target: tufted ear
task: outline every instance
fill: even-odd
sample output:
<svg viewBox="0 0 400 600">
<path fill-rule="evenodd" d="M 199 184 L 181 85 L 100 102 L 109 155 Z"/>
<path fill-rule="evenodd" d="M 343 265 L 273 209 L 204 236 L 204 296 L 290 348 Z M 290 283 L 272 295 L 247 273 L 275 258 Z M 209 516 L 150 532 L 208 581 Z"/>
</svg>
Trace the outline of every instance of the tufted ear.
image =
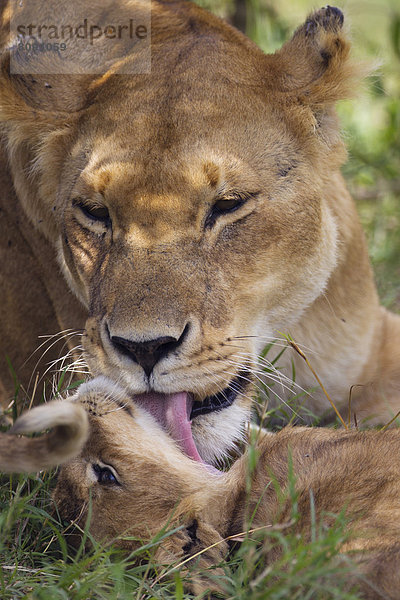
<svg viewBox="0 0 400 600">
<path fill-rule="evenodd" d="M 344 18 L 342 12 L 338 8 L 327 6 L 311 14 L 303 25 L 296 30 L 291 40 L 286 43 L 280 50 L 270 57 L 272 63 L 274 88 L 291 96 L 295 96 L 301 103 L 314 107 L 331 104 L 340 99 L 353 95 L 355 82 L 361 78 L 366 72 L 365 66 L 351 62 L 349 57 L 350 49 L 350 43 L 343 29 Z"/>
</svg>

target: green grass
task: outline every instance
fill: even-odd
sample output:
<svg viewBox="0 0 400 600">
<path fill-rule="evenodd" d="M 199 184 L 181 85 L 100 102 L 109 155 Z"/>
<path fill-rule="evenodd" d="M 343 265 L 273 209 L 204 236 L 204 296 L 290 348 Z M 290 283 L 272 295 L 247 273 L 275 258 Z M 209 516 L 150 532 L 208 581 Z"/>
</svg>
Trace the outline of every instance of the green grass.
<svg viewBox="0 0 400 600">
<path fill-rule="evenodd" d="M 110 600 L 120 598 L 142 597 L 150 598 L 153 594 L 148 562 L 155 544 L 149 544 L 133 555 L 123 556 L 111 547 L 103 547 L 93 542 L 90 550 L 84 551 L 84 538 L 80 549 L 72 551 L 68 546 L 69 524 L 63 524 L 51 499 L 51 490 L 55 483 L 56 473 L 45 473 L 41 479 L 30 476 L 3 477 L 0 488 L 0 551 L 2 559 L 0 570 L 0 596 L 2 600 L 18 598 L 86 600 L 90 598 Z M 163 587 L 162 596 L 155 592 L 155 597 L 169 598 L 172 585 L 169 583 Z M 133 558 L 140 559 L 140 564 L 133 566 Z"/>
<path fill-rule="evenodd" d="M 52 491 L 56 483 L 57 471 L 52 471 L 31 475 L 0 475 L 0 599 L 7 600 L 26 598 L 33 600 L 102 600 L 135 599 L 140 600 L 165 599 L 188 600 L 195 596 L 185 591 L 191 575 L 175 565 L 159 565 L 153 559 L 157 547 L 170 532 L 166 530 L 131 554 L 124 554 L 111 546 L 103 546 L 90 538 L 87 525 L 81 533 L 82 541 L 78 550 L 68 543 L 72 530 L 71 523 L 63 522 L 52 499 Z M 240 532 L 241 543 L 226 561 L 218 567 L 218 575 L 213 568 L 204 573 L 208 580 L 214 581 L 225 597 L 238 599 L 333 600 L 358 600 L 357 590 L 348 590 L 348 573 L 355 569 L 349 558 L 340 557 L 340 547 L 349 538 L 350 530 L 344 514 L 323 516 L 312 522 L 309 542 L 296 533 L 295 526 L 299 518 L 295 488 L 295 476 L 290 474 L 287 494 L 277 489 L 283 503 L 289 495 L 292 505 L 291 521 L 286 525 L 268 527 L 260 531 Z M 284 414 L 284 409 L 278 408 L 262 414 L 265 423 L 274 419 L 277 423 L 292 413 Z M 279 548 L 280 559 L 272 564 L 266 564 L 264 552 Z M 249 460 L 255 467 L 256 453 L 250 444 Z M 62 393 L 62 377 L 55 389 Z M 16 378 L 16 396 L 18 401 L 18 382 Z"/>
<path fill-rule="evenodd" d="M 175 565 L 159 565 L 154 560 L 154 553 L 158 546 L 170 532 L 166 530 L 131 554 L 124 554 L 110 545 L 104 546 L 92 540 L 88 532 L 89 522 L 81 533 L 82 541 L 78 550 L 68 543 L 72 530 L 71 523 L 63 522 L 52 499 L 52 491 L 56 483 L 57 471 L 53 471 L 30 475 L 0 476 L 0 600 L 24 598 L 35 600 L 115 600 L 127 598 L 141 600 L 164 599 L 188 600 L 195 596 L 185 591 L 191 575 Z M 234 599 L 309 600 L 359 600 L 356 588 L 348 590 L 348 575 L 355 570 L 350 558 L 341 556 L 340 549 L 352 533 L 344 514 L 322 515 L 319 521 L 314 518 L 310 530 L 310 542 L 296 534 L 296 524 L 300 518 L 295 489 L 295 476 L 290 472 L 288 491 L 276 490 L 283 504 L 288 497 L 291 502 L 292 512 L 288 525 L 270 526 L 260 531 L 238 532 L 241 542 L 227 560 L 218 566 L 218 575 L 213 568 L 204 573 L 208 580 L 214 581 L 225 597 Z M 279 424 L 293 416 L 291 411 L 280 407 L 263 413 L 263 422 Z M 264 552 L 279 548 L 280 560 L 271 564 L 266 564 Z M 256 466 L 256 452 L 250 443 L 249 460 L 251 465 Z M 62 393 L 61 384 L 55 388 Z"/>
<path fill-rule="evenodd" d="M 83 546 L 77 551 L 68 548 L 69 525 L 61 523 L 51 499 L 51 490 L 55 482 L 55 473 L 46 473 L 41 477 L 3 477 L 0 484 L 0 553 L 2 557 L 0 571 L 0 596 L 2 600 L 22 598 L 47 600 L 66 599 L 72 600 L 163 599 L 193 597 L 183 591 L 184 575 L 177 572 L 166 578 L 165 573 L 171 571 L 170 566 L 161 566 L 154 563 L 152 556 L 159 540 L 140 549 L 132 556 L 124 556 L 114 550 L 97 544 L 84 553 Z M 348 573 L 353 567 L 338 561 L 339 547 L 349 537 L 349 529 L 343 515 L 339 515 L 328 528 L 323 521 L 313 523 L 311 541 L 307 543 L 294 532 L 292 527 L 275 527 L 250 535 L 243 534 L 244 540 L 237 552 L 222 566 L 223 573 L 217 575 L 212 571 L 208 571 L 208 577 L 217 581 L 225 596 L 240 599 L 257 598 L 303 600 L 308 598 L 318 600 L 342 599 L 357 600 L 357 592 L 346 590 Z M 264 551 L 277 546 L 281 552 L 280 561 L 267 566 L 263 558 Z M 296 498 L 294 494 L 292 520 L 294 524 L 299 517 L 296 511 Z"/>
<path fill-rule="evenodd" d="M 67 545 L 69 528 L 59 520 L 51 499 L 51 490 L 55 482 L 55 473 L 45 473 L 38 476 L 1 477 L 0 485 L 0 599 L 7 600 L 21 598 L 51 600 L 59 599 L 78 600 L 95 600 L 170 598 L 181 599 L 190 597 L 183 589 L 180 574 L 167 580 L 163 576 L 168 569 L 153 563 L 152 556 L 155 544 L 142 548 L 135 557 L 122 556 L 112 549 L 96 545 L 88 552 L 73 553 Z M 365 91 L 357 100 L 340 103 L 339 110 L 349 149 L 349 160 L 343 170 L 358 205 L 361 219 L 366 230 L 379 291 L 383 304 L 396 310 L 400 310 L 400 275 L 398 258 L 400 253 L 400 116 L 400 9 L 397 0 L 346 0 L 346 14 L 351 19 L 356 53 L 364 58 L 379 58 L 383 64 L 380 70 L 366 85 Z M 323 523 L 314 523 L 312 542 L 306 543 L 290 530 L 267 530 L 245 540 L 236 553 L 223 565 L 224 573 L 220 581 L 228 597 L 240 599 L 303 600 L 354 600 L 359 597 L 356 592 L 345 591 L 347 572 L 343 565 L 338 563 L 338 548 L 349 533 L 343 515 L 339 515 L 328 529 Z M 283 0 L 272 2 L 261 0 L 248 0 L 248 32 L 264 50 L 274 51 L 313 7 L 324 4 L 303 0 Z M 233 11 L 233 0 L 203 0 L 203 4 L 226 17 Z M 263 562 L 263 548 L 277 543 L 283 552 L 279 563 L 267 566 Z M 264 419 L 291 419 L 293 412 L 282 406 L 279 414 L 275 411 L 263 415 Z M 133 567 L 133 558 L 142 560 Z M 339 0 L 335 5 L 344 6 Z"/>
</svg>

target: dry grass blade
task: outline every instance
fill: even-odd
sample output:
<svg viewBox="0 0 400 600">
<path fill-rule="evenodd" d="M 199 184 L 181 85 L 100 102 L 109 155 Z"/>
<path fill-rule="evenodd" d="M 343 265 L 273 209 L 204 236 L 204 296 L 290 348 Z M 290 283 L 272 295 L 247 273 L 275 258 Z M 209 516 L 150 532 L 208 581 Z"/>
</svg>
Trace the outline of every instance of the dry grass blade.
<svg viewBox="0 0 400 600">
<path fill-rule="evenodd" d="M 351 426 L 351 411 L 352 393 L 354 388 L 357 387 L 363 387 L 362 384 L 353 384 L 350 388 L 349 392 L 348 407 L 348 426 L 349 430 Z M 354 414 L 355 420 L 356 422 L 356 418 Z"/>
<path fill-rule="evenodd" d="M 400 410 L 399 410 L 392 419 L 379 430 L 380 432 L 385 431 L 400 415 Z"/>
<path fill-rule="evenodd" d="M 338 410 L 317 374 L 310 363 L 307 357 L 304 353 L 295 342 L 291 338 L 287 336 L 286 338 L 289 344 L 303 359 L 314 376 L 321 388 L 343 426 L 346 430 L 350 429 L 343 419 Z"/>
</svg>

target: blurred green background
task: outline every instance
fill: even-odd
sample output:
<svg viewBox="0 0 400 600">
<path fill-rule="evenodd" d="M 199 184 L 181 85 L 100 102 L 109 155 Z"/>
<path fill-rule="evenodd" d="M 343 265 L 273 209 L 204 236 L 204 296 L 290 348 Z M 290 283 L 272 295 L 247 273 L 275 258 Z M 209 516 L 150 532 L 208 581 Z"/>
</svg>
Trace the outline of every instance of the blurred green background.
<svg viewBox="0 0 400 600">
<path fill-rule="evenodd" d="M 353 100 L 340 102 L 338 108 L 349 153 L 348 161 L 343 170 L 350 190 L 357 203 L 360 216 L 368 237 L 370 253 L 382 304 L 400 313 L 400 0 L 335 0 L 334 4 L 343 10 L 346 23 L 350 25 L 354 56 L 369 60 L 379 66 L 374 75 L 367 80 L 364 87 Z M 312 10 L 321 6 L 308 0 L 197 0 L 197 3 L 225 18 L 243 30 L 266 52 L 274 52 L 290 36 Z"/>
</svg>

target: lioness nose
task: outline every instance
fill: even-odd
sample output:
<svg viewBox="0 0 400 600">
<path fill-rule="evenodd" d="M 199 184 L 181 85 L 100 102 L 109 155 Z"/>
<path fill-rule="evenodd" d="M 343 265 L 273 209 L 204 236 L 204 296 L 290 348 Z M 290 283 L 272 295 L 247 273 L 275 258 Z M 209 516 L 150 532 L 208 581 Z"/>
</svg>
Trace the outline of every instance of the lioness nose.
<svg viewBox="0 0 400 600">
<path fill-rule="evenodd" d="M 141 366 L 148 376 L 149 376 L 157 362 L 168 354 L 176 349 L 182 342 L 188 329 L 188 324 L 178 339 L 174 337 L 168 336 L 161 337 L 143 342 L 136 342 L 117 336 L 111 336 L 111 340 L 116 349 L 126 355 Z"/>
</svg>

